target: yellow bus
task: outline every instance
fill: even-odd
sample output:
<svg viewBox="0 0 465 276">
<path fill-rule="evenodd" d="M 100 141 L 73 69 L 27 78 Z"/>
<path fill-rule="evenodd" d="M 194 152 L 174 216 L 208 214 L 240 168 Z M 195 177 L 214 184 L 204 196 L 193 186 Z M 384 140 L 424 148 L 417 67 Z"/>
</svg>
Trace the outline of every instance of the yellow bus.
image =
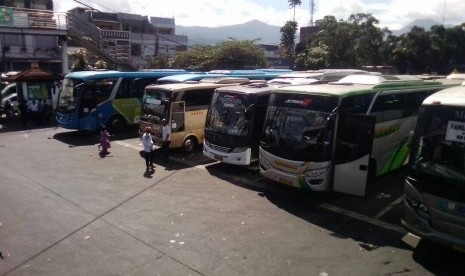
<svg viewBox="0 0 465 276">
<path fill-rule="evenodd" d="M 172 130 L 170 148 L 182 148 L 187 152 L 193 151 L 194 147 L 203 143 L 205 122 L 207 112 L 214 90 L 220 87 L 235 85 L 248 82 L 248 78 L 222 77 L 220 78 L 209 78 L 196 82 L 180 83 L 157 85 L 150 85 L 146 87 L 143 102 L 142 113 L 139 122 L 139 132 L 143 133 L 144 129 L 148 126 L 152 128 L 152 135 L 154 142 L 157 146 L 161 146 L 162 142 L 162 119 L 166 119 L 170 124 Z"/>
</svg>

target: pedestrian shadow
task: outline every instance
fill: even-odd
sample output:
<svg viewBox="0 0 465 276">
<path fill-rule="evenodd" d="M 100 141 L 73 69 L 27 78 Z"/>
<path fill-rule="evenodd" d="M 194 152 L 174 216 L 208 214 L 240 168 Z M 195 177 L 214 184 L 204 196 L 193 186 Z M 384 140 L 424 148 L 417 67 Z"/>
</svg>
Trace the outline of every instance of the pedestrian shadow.
<svg viewBox="0 0 465 276">
<path fill-rule="evenodd" d="M 153 174 L 155 173 L 155 169 L 148 169 L 150 170 L 146 170 L 143 174 L 144 177 L 147 178 L 153 178 Z"/>
<path fill-rule="evenodd" d="M 167 161 L 163 158 L 162 152 L 161 148 L 159 148 L 154 150 L 154 155 L 153 164 L 163 168 L 169 171 L 174 170 L 178 170 L 187 168 L 192 166 L 185 163 L 180 159 L 174 156 Z M 141 162 L 145 165 L 145 158 L 144 151 L 140 149 L 139 154 L 139 155 L 142 160 Z"/>
</svg>

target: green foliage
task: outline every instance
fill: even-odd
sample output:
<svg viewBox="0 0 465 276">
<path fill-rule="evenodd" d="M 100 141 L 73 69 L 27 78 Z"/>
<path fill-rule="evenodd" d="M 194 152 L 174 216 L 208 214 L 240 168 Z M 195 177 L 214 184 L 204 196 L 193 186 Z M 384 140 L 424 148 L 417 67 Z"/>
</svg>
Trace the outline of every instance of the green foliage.
<svg viewBox="0 0 465 276">
<path fill-rule="evenodd" d="M 70 54 L 70 56 L 74 57 L 74 62 L 72 66 L 71 71 L 83 71 L 87 70 L 88 64 L 87 56 L 86 51 L 82 50 L 77 50 L 72 54 Z"/>
<path fill-rule="evenodd" d="M 281 34 L 281 42 L 279 46 L 280 50 L 281 56 L 293 59 L 295 53 L 294 49 L 295 41 L 295 35 L 297 30 L 298 24 L 296 21 L 287 21 L 284 26 L 280 28 Z"/>
<path fill-rule="evenodd" d="M 255 43 L 255 41 L 247 40 L 241 41 L 233 40 L 220 43 L 215 46 L 200 46 L 185 52 L 180 52 L 175 55 L 173 59 L 173 68 L 184 68 L 194 70 L 201 70 L 206 71 L 214 69 L 240 69 L 249 68 L 266 67 L 266 63 L 264 49 Z"/>
<path fill-rule="evenodd" d="M 319 25 L 317 30 L 310 38 L 305 49 L 299 48 L 295 63 L 297 69 L 344 68 L 361 68 L 366 65 L 395 65 L 399 73 L 411 73 L 415 74 L 430 73 L 448 74 L 454 69 L 454 65 L 465 65 L 465 23 L 455 27 L 447 28 L 441 25 L 433 26 L 429 31 L 419 27 L 413 27 L 410 32 L 399 36 L 392 35 L 391 31 L 377 27 L 379 23 L 377 19 L 370 14 L 352 14 L 347 20 L 338 20 L 333 16 L 326 16 Z M 287 34 L 281 38 L 281 48 L 287 57 L 291 56 L 293 44 L 291 44 L 292 28 L 287 24 L 280 29 Z"/>
<path fill-rule="evenodd" d="M 150 68 L 159 69 L 163 69 L 170 68 L 170 60 L 164 55 L 157 55 L 159 56 L 155 56 L 150 62 Z"/>
</svg>

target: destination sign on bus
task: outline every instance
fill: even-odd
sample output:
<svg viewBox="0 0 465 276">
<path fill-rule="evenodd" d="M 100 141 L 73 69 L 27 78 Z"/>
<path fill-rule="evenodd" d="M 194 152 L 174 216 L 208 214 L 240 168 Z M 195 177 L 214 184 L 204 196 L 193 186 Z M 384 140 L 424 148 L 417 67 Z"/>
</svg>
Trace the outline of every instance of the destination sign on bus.
<svg viewBox="0 0 465 276">
<path fill-rule="evenodd" d="M 221 95 L 218 100 L 222 103 L 224 107 L 229 107 L 242 106 L 243 104 L 241 98 L 240 98 L 235 95 L 234 96 L 230 95 Z"/>
<path fill-rule="evenodd" d="M 465 142 L 465 122 L 451 121 L 448 122 L 448 123 L 446 135 L 446 140 L 448 141 Z"/>
</svg>

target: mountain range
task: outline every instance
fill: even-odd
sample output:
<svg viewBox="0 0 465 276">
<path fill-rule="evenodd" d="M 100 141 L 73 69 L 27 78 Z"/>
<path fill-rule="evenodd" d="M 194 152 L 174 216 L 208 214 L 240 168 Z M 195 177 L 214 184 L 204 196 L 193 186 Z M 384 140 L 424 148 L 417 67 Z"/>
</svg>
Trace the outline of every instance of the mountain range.
<svg viewBox="0 0 465 276">
<path fill-rule="evenodd" d="M 253 20 L 242 24 L 218 27 L 205 27 L 193 26 L 189 27 L 178 25 L 176 27 L 176 34 L 181 35 L 186 35 L 188 38 L 188 46 L 201 45 L 214 45 L 220 42 L 230 40 L 257 40 L 257 43 L 264 44 L 279 45 L 281 36 L 280 26 L 273 26 L 257 20 Z M 429 30 L 431 26 L 441 24 L 440 22 L 430 19 L 417 19 L 399 30 L 391 30 L 394 35 L 398 35 L 409 32 L 413 26 L 423 27 L 425 30 Z M 297 42 L 299 35 L 297 32 Z"/>
</svg>

